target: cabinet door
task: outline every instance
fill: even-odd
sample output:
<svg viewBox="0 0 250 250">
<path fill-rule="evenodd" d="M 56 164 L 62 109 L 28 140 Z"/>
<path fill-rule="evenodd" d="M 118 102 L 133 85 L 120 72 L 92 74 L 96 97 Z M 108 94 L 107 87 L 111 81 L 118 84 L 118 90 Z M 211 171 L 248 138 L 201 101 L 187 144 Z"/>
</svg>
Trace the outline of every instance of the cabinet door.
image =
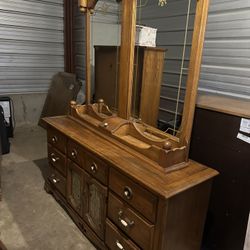
<svg viewBox="0 0 250 250">
<path fill-rule="evenodd" d="M 83 201 L 82 203 L 83 180 L 84 171 L 76 165 L 76 164 L 69 160 L 68 163 L 68 167 L 67 186 L 67 197 L 68 201 L 75 210 L 80 216 L 82 212 Z"/>
<path fill-rule="evenodd" d="M 101 184 L 96 180 L 86 173 L 84 173 L 84 182 L 83 201 L 84 205 L 83 210 L 83 218 L 101 239 L 104 239 L 104 234 L 105 222 L 106 214 L 107 192 L 107 188 Z"/>
</svg>

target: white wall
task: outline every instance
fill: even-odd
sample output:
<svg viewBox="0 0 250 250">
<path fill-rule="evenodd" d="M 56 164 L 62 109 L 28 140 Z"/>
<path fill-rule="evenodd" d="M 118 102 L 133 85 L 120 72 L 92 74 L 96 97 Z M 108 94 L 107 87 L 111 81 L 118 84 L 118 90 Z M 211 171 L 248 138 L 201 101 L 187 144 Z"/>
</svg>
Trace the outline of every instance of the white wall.
<svg viewBox="0 0 250 250">
<path fill-rule="evenodd" d="M 34 126 L 38 123 L 43 106 L 44 103 L 46 98 L 47 93 L 36 93 L 34 94 L 27 94 L 9 95 L 9 97 L 13 100 L 14 108 L 15 123 L 16 127 L 27 126 Z"/>
</svg>

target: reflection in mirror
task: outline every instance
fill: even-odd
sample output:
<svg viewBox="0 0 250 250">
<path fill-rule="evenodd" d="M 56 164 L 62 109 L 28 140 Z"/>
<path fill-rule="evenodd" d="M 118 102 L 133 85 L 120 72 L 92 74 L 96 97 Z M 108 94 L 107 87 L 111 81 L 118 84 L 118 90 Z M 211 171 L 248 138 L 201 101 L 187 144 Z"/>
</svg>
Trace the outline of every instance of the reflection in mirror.
<svg viewBox="0 0 250 250">
<path fill-rule="evenodd" d="M 136 75 L 134 83 L 132 113 L 135 118 L 139 118 L 144 122 L 150 125 L 155 126 L 166 132 L 177 135 L 181 122 L 189 63 L 195 14 L 196 0 L 170 0 L 166 1 L 146 0 L 137 0 L 137 34 L 140 33 L 139 38 L 135 47 L 135 75 Z"/>
<path fill-rule="evenodd" d="M 121 4 L 115 0 L 99 0 L 97 4 L 91 17 L 91 55 L 92 77 L 92 90 L 93 102 L 98 102 L 99 99 L 103 99 L 105 104 L 113 111 L 117 111 L 118 102 L 117 98 L 118 86 L 118 77 L 119 55 L 119 50 L 121 35 L 121 26 L 120 22 L 121 8 Z"/>
</svg>

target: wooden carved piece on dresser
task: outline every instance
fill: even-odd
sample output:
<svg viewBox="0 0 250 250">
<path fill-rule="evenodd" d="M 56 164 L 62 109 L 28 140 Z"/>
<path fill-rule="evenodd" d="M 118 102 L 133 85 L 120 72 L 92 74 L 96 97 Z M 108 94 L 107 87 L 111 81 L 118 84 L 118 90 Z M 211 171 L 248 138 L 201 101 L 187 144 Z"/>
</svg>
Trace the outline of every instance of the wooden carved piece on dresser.
<svg viewBox="0 0 250 250">
<path fill-rule="evenodd" d="M 119 98 L 118 113 L 113 113 L 101 98 L 95 104 L 90 104 L 90 61 L 86 61 L 87 78 L 86 85 L 87 101 L 86 105 L 78 105 L 73 100 L 70 105 L 70 114 L 66 116 L 44 118 L 48 132 L 48 147 L 50 174 L 46 180 L 45 187 L 63 205 L 79 228 L 98 249 L 106 249 L 184 250 L 199 250 L 207 208 L 212 180 L 218 173 L 212 169 L 188 159 L 188 151 L 191 129 L 195 90 L 197 86 L 208 4 L 208 0 L 201 0 L 197 1 L 195 24 L 195 33 L 193 37 L 191 64 L 189 71 L 189 85 L 186 93 L 185 122 L 182 126 L 179 137 L 168 134 L 130 117 L 132 103 L 134 51 L 136 10 L 136 0 L 122 0 L 122 31 L 119 78 Z M 88 3 L 98 2 L 85 0 L 81 2 L 81 8 L 86 14 L 87 46 L 89 50 L 89 16 L 93 11 Z M 144 81 L 151 81 L 149 76 Z"/>
</svg>

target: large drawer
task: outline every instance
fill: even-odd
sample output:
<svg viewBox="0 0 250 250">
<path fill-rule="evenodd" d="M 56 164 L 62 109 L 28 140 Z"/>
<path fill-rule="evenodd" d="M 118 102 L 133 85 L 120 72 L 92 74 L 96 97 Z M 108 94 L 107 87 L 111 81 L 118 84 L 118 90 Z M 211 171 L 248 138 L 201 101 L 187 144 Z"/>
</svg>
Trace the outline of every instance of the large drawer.
<svg viewBox="0 0 250 250">
<path fill-rule="evenodd" d="M 51 166 L 50 169 L 50 173 L 49 177 L 48 177 L 50 181 L 57 190 L 65 197 L 66 197 L 66 180 L 55 168 Z"/>
<path fill-rule="evenodd" d="M 111 169 L 110 172 L 109 179 L 109 183 L 111 190 L 128 203 L 134 208 L 138 211 L 149 220 L 153 223 L 155 222 L 157 205 L 157 197 L 155 196 L 147 190 L 142 187 L 129 178 L 114 169 Z"/>
<path fill-rule="evenodd" d="M 124 235 L 120 233 L 118 229 L 107 219 L 106 222 L 106 235 L 105 240 L 106 244 L 110 250 L 139 250 L 140 248 L 136 246 L 133 242 Z"/>
<path fill-rule="evenodd" d="M 69 158 L 76 163 L 81 167 L 83 168 L 85 167 L 85 163 L 86 155 L 84 150 L 82 146 L 79 144 L 69 139 L 67 148 L 68 156 Z"/>
<path fill-rule="evenodd" d="M 152 249 L 153 240 L 154 232 L 154 225 L 147 222 L 143 219 L 135 212 L 124 202 L 123 202 L 113 194 L 109 192 L 108 209 L 108 217 L 125 233 L 139 246 L 144 250 L 148 250 Z"/>
<path fill-rule="evenodd" d="M 49 144 L 48 145 L 48 157 L 50 164 L 54 166 L 59 172 L 65 176 L 66 176 L 66 159 L 65 155 L 61 153 L 56 149 Z"/>
<path fill-rule="evenodd" d="M 94 177 L 105 185 L 107 185 L 108 181 L 108 168 L 107 164 L 98 158 L 88 153 L 86 159 L 85 170 Z"/>
<path fill-rule="evenodd" d="M 60 150 L 61 152 L 65 154 L 66 152 L 66 138 L 62 133 L 55 129 L 51 128 L 49 128 L 47 134 L 48 139 L 48 143 Z"/>
</svg>

